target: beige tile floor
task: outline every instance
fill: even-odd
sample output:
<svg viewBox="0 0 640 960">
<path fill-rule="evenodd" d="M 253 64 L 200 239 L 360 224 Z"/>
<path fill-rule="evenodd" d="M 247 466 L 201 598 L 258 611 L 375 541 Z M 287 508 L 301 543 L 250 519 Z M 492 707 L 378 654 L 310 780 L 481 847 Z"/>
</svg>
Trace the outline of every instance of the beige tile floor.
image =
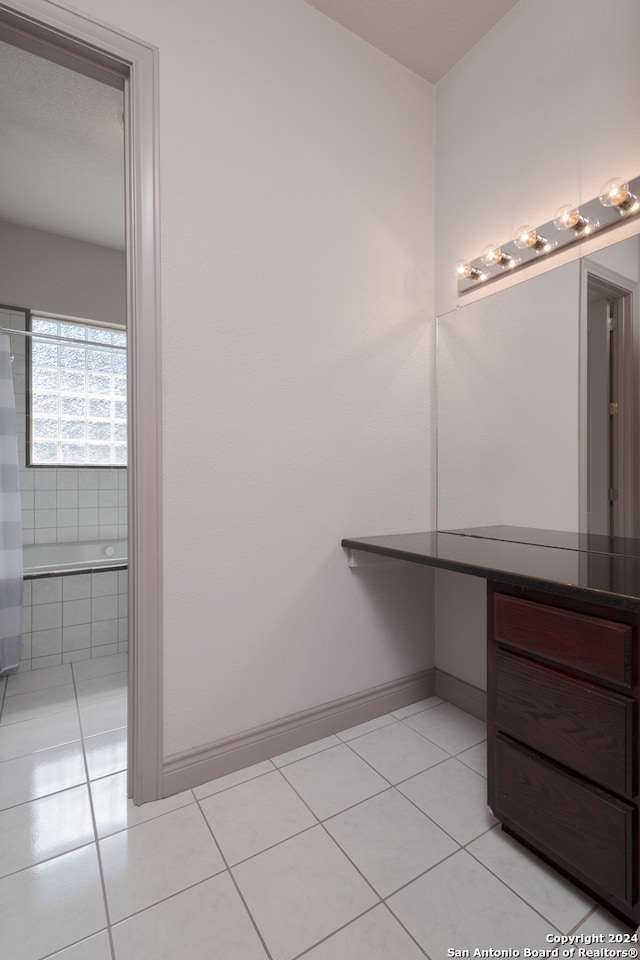
<svg viewBox="0 0 640 960">
<path fill-rule="evenodd" d="M 7 960 L 288 960 L 441 960 L 453 949 L 549 949 L 561 934 L 623 934 L 632 932 L 500 831 L 486 807 L 484 724 L 435 697 L 162 801 L 136 808 L 126 800 L 126 659 L 121 655 L 15 675 L 0 684 L 0 958 Z"/>
</svg>

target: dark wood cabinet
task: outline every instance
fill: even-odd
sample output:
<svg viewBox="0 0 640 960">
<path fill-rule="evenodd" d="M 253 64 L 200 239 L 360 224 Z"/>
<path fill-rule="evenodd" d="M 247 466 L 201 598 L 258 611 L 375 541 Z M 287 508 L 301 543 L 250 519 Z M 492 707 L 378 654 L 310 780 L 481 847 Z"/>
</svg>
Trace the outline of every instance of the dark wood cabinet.
<svg viewBox="0 0 640 960">
<path fill-rule="evenodd" d="M 500 525 L 444 531 L 429 531 L 342 540 L 343 547 L 487 579 L 488 585 L 488 666 L 487 699 L 489 804 L 504 828 L 632 926 L 640 926 L 640 858 L 639 854 L 640 714 L 640 540 Z"/>
<path fill-rule="evenodd" d="M 489 804 L 505 830 L 517 837 L 633 926 L 640 923 L 638 835 L 638 628 L 639 614 L 490 582 L 488 586 L 488 752 Z"/>
</svg>

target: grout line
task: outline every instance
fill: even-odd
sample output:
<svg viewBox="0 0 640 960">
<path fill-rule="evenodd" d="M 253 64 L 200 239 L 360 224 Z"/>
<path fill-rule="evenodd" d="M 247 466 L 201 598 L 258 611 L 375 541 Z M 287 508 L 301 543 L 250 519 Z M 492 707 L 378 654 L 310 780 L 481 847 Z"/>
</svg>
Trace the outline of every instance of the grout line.
<svg viewBox="0 0 640 960">
<path fill-rule="evenodd" d="M 272 761 L 269 760 L 265 761 L 260 761 L 260 764 L 269 762 L 272 763 L 271 769 L 262 771 L 254 774 L 242 780 L 239 780 L 209 794 L 199 797 L 195 794 L 195 790 L 199 789 L 207 784 L 201 785 L 191 788 L 195 797 L 198 802 L 223 794 L 236 787 L 260 778 L 279 769 L 274 765 Z M 216 780 L 208 781 L 206 783 L 214 783 L 227 777 L 235 775 L 233 774 L 223 775 Z M 257 766 L 257 764 L 251 766 Z"/>
<path fill-rule="evenodd" d="M 19 875 L 53 862 L 60 858 L 88 848 L 95 844 L 92 839 L 71 848 L 51 855 L 13 870 L 0 877 L 2 881 Z M 23 803 L 7 809 L 14 810 L 19 806 L 28 805 L 28 803 L 38 802 L 38 799 L 31 801 L 27 801 Z M 76 787 L 69 789 L 78 789 Z M 6 811 L 0 811 L 2 814 Z M 37 798 L 40 799 L 48 799 L 46 798 Z M 66 791 L 58 791 L 61 793 Z M 58 794 L 53 794 L 52 797 Z M 82 784 L 77 786 L 83 786 Z"/>
<path fill-rule="evenodd" d="M 586 914 L 586 916 L 576 923 L 571 929 L 568 933 L 570 935 L 576 933 L 583 924 L 595 913 L 596 913 L 599 907 L 598 903 L 594 902 L 592 909 Z"/>
<path fill-rule="evenodd" d="M 342 925 L 315 943 L 305 949 L 300 953 L 295 955 L 291 960 L 299 960 L 320 945 L 327 942 L 336 934 L 341 932 L 374 910 L 384 905 L 379 901 L 346 923 Z"/>
<path fill-rule="evenodd" d="M 56 950 L 51 953 L 47 953 L 41 960 L 55 960 L 56 957 L 60 957 L 61 953 L 85 943 L 103 933 L 108 933 L 108 929 L 104 927 L 99 930 L 91 934 L 87 937 L 82 938 L 64 946 Z"/>
<path fill-rule="evenodd" d="M 554 930 L 558 929 L 553 923 L 507 883 L 504 879 L 494 872 L 467 848 L 481 837 L 497 829 L 497 825 L 492 825 L 476 836 L 462 844 L 453 837 L 436 821 L 424 810 L 398 789 L 398 785 L 405 783 L 414 777 L 433 769 L 451 759 L 459 759 L 458 755 L 452 754 L 434 764 L 396 784 L 391 782 L 362 757 L 350 745 L 351 741 L 345 741 L 339 740 L 338 744 L 333 744 L 325 749 L 308 755 L 299 760 L 311 760 L 335 746 L 341 745 L 349 747 L 352 753 L 367 764 L 374 772 L 386 782 L 384 788 L 340 810 L 321 820 L 293 785 L 289 781 L 286 776 L 285 769 L 292 764 L 285 764 L 281 767 L 276 766 L 271 759 L 272 769 L 226 787 L 221 791 L 217 791 L 204 797 L 197 798 L 193 790 L 185 791 L 191 794 L 192 800 L 177 809 L 190 806 L 192 801 L 197 805 L 211 836 L 215 846 L 219 852 L 224 867 L 207 877 L 156 901 L 136 911 L 132 916 L 138 915 L 176 897 L 188 890 L 192 889 L 209 880 L 224 873 L 228 874 L 237 892 L 255 931 L 269 960 L 273 960 L 273 955 L 269 950 L 258 925 L 245 899 L 233 872 L 234 868 L 251 860 L 270 850 L 320 826 L 332 842 L 373 892 L 376 898 L 377 902 L 346 923 L 332 931 L 325 937 L 308 947 L 298 954 L 291 960 L 299 960 L 320 944 L 329 940 L 335 935 L 380 906 L 384 906 L 393 919 L 417 947 L 422 955 L 429 957 L 425 950 L 395 914 L 388 904 L 388 900 L 448 860 L 454 857 L 463 850 L 499 881 L 506 888 L 535 913 L 540 916 L 549 927 Z M 456 845 L 456 849 L 384 897 L 377 892 L 372 884 L 328 830 L 327 822 L 392 789 L 407 800 L 429 821 L 454 841 Z M 223 793 L 265 776 L 267 772 L 271 773 L 278 772 L 282 779 L 311 814 L 316 822 L 310 826 L 259 851 L 230 867 L 228 860 L 216 838 L 214 828 L 205 815 L 202 804 Z M 110 916 L 104 875 L 92 792 L 88 766 L 85 741 L 80 714 L 80 706 L 77 690 L 77 684 L 82 681 L 77 681 L 73 664 L 71 664 L 71 675 L 75 699 L 75 706 L 80 727 L 80 737 L 85 773 L 85 785 L 88 792 L 94 837 L 93 843 L 95 844 L 107 926 L 76 943 L 80 943 L 106 931 L 108 938 L 112 960 L 115 960 L 115 950 L 112 934 L 112 924 Z M 585 922 L 599 907 L 595 903 L 591 909 L 576 925 L 573 929 L 579 929 Z M 143 822 L 149 822 L 175 810 L 161 812 Z M 135 825 L 130 825 L 116 831 L 111 836 L 133 829 Z M 0 710 L 6 696 L 6 683 L 0 701 Z M 460 759 L 460 763 L 480 776 L 477 770 L 469 767 Z M 73 788 L 69 787 L 62 790 L 54 791 L 53 795 Z M 462 753 L 476 745 L 476 743 L 458 752 Z M 81 849 L 91 844 L 84 844 L 74 849 Z M 108 774 L 98 779 L 104 779 L 112 774 Z M 67 949 L 74 944 L 68 944 L 63 949 Z M 46 956 L 55 957 L 55 952 Z M 117 923 L 131 919 L 127 917 Z M 429 743 L 428 738 L 421 734 Z M 389 725 L 385 724 L 380 730 Z M 370 732 L 375 734 L 376 730 Z M 300 761 L 291 761 L 295 763 Z"/>
<path fill-rule="evenodd" d="M 366 761 L 353 751 L 350 751 L 361 760 L 375 773 L 385 782 L 384 786 L 376 790 L 368 796 L 349 804 L 324 818 L 319 817 L 292 782 L 291 783 L 284 772 L 284 768 L 279 770 L 288 786 L 293 790 L 317 820 L 319 824 L 357 806 L 361 803 L 385 792 L 393 785 Z M 303 760 L 310 759 L 320 754 L 313 754 Z M 335 746 L 349 746 L 345 742 Z"/>
<path fill-rule="evenodd" d="M 321 825 L 321 822 L 315 813 L 304 799 L 277 768 L 268 773 L 280 773 L 282 779 L 289 788 L 297 795 L 299 799 L 309 812 L 314 818 L 316 822 L 311 825 L 300 830 L 248 856 L 234 864 L 230 865 L 220 845 L 216 840 L 216 844 L 219 848 L 224 861 L 230 871 L 241 864 L 243 864 L 265 852 L 274 848 Z M 214 829 L 208 820 L 201 805 L 201 800 L 209 800 L 211 797 L 196 799 L 196 800 L 214 838 L 216 839 Z M 234 785 L 238 787 L 244 785 L 241 783 Z M 251 781 L 244 781 L 244 783 Z"/>
<path fill-rule="evenodd" d="M 314 944 L 295 956 L 292 960 L 300 960 L 321 944 L 328 942 L 335 935 L 343 931 L 356 922 L 375 910 L 380 909 L 384 909 L 389 914 L 393 921 L 410 939 L 427 960 L 431 960 L 425 950 L 389 907 L 384 900 L 381 900 L 371 907 Z"/>
<path fill-rule="evenodd" d="M 400 919 L 391 909 L 385 899 L 383 902 L 383 906 L 400 927 L 407 935 L 428 960 L 431 960 L 430 956 L 422 945 L 418 941 L 411 932 Z"/>
<path fill-rule="evenodd" d="M 333 931 L 329 934 L 300 953 L 296 957 L 302 957 L 312 949 L 327 940 L 340 930 L 344 929 L 356 920 L 377 907 L 383 904 L 387 908 L 394 919 L 411 939 L 418 946 L 422 953 L 425 953 L 415 939 L 390 909 L 386 904 L 386 898 L 381 896 L 370 881 L 336 839 L 331 834 L 327 829 L 326 822 L 342 814 L 347 811 L 355 808 L 375 797 L 395 789 L 395 785 L 387 781 L 388 785 L 382 790 L 334 813 L 322 820 L 318 816 L 295 787 L 295 786 L 288 781 L 282 769 L 277 768 L 277 772 L 281 774 L 282 778 L 285 782 L 293 791 L 317 821 L 315 824 L 259 851 L 246 858 L 233 866 L 237 866 L 257 857 L 268 850 L 272 850 L 284 843 L 320 826 L 326 835 L 332 843 L 336 847 L 371 890 L 378 901 L 365 911 Z M 392 896 L 400 890 L 409 885 L 432 869 L 460 851 L 461 846 L 454 838 L 450 838 L 456 843 L 457 847 L 452 853 L 433 864 L 426 870 L 412 878 L 396 890 L 392 891 L 388 896 Z M 227 868 L 256 929 L 266 949 L 263 939 L 256 921 L 255 921 L 234 877 L 232 868 L 228 864 L 228 862 L 222 850 L 218 845 L 222 856 Z M 205 815 L 205 819 L 215 841 L 215 833 L 211 825 Z M 429 820 L 431 819 L 419 808 L 417 808 L 422 815 Z M 319 754 L 311 754 L 311 758 Z M 237 784 L 233 786 L 241 786 L 241 784 Z M 359 755 L 352 751 L 357 757 Z M 197 800 L 198 804 L 201 802 Z"/>
<path fill-rule="evenodd" d="M 543 919 L 552 929 L 564 935 L 564 931 L 554 923 L 515 889 L 502 877 L 498 874 L 465 846 L 465 852 L 470 856 L 488 872 L 530 909 Z M 490 832 L 490 829 L 467 843 L 471 844 L 476 840 Z M 583 923 L 591 911 L 587 911 L 586 915 L 582 917 L 579 923 Z M 494 825 L 491 830 L 496 829 L 498 825 Z"/>
<path fill-rule="evenodd" d="M 213 829 L 201 806 L 199 798 L 194 798 L 207 827 L 218 850 L 225 866 L 225 871 L 229 876 L 236 890 L 259 939 L 267 956 L 268 960 L 274 960 L 273 956 L 266 943 L 258 925 L 253 915 L 234 875 L 224 852 L 217 840 Z"/>
<path fill-rule="evenodd" d="M 341 741 L 336 733 L 327 738 L 321 739 L 328 739 L 332 736 L 336 737 L 337 742 L 328 744 L 323 748 L 288 761 L 276 765 L 275 761 L 278 757 L 287 755 L 287 753 L 278 755 L 274 758 L 270 758 L 276 769 L 280 770 L 292 765 L 322 754 L 343 744 L 345 742 Z M 304 749 L 304 747 L 299 748 L 294 748 L 294 752 Z"/>
<path fill-rule="evenodd" d="M 76 707 L 81 737 L 81 746 L 85 770 L 86 782 L 92 823 L 94 835 L 94 841 L 103 899 L 107 927 L 106 928 L 112 960 L 115 960 L 115 949 L 112 936 L 111 922 L 101 852 L 98 837 L 97 822 L 95 812 L 85 746 L 85 741 L 78 699 L 75 672 L 71 664 L 71 671 L 75 696 Z"/>
<path fill-rule="evenodd" d="M 110 936 L 112 928 L 128 922 L 132 919 L 143 914 L 152 909 L 162 904 L 169 902 L 182 894 L 194 889 L 202 884 L 222 875 L 227 872 L 224 868 L 192 883 L 179 890 L 161 897 L 157 900 L 150 904 L 143 906 L 122 918 L 115 921 L 102 929 L 108 931 Z M 145 957 L 140 957 L 139 960 L 149 960 Z M 225 958 L 225 960 L 232 960 L 232 958 Z"/>
</svg>

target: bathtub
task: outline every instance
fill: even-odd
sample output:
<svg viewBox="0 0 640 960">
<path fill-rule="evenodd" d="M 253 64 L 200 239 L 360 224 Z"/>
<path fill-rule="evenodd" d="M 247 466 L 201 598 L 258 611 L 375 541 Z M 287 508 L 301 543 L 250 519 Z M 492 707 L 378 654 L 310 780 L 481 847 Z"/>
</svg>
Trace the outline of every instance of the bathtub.
<svg viewBox="0 0 640 960">
<path fill-rule="evenodd" d="M 73 572 L 89 572 L 110 569 L 121 569 L 127 567 L 128 553 L 128 541 L 125 539 L 100 542 L 47 543 L 23 546 L 23 560 L 24 576 L 28 578 Z"/>
</svg>

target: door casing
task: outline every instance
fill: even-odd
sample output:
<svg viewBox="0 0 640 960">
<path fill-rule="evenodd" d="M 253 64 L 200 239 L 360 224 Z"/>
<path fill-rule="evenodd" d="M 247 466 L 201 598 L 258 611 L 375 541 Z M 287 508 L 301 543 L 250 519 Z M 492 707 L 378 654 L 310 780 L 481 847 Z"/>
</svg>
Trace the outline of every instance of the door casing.
<svg viewBox="0 0 640 960">
<path fill-rule="evenodd" d="M 128 794 L 138 804 L 163 797 L 162 684 L 162 501 L 160 260 L 158 155 L 158 49 L 50 0 L 0 0 L 0 38 L 95 78 L 124 86 L 125 116 L 125 199 L 127 314 L 129 354 L 129 456 L 128 487 L 129 509 L 129 657 Z"/>
</svg>

